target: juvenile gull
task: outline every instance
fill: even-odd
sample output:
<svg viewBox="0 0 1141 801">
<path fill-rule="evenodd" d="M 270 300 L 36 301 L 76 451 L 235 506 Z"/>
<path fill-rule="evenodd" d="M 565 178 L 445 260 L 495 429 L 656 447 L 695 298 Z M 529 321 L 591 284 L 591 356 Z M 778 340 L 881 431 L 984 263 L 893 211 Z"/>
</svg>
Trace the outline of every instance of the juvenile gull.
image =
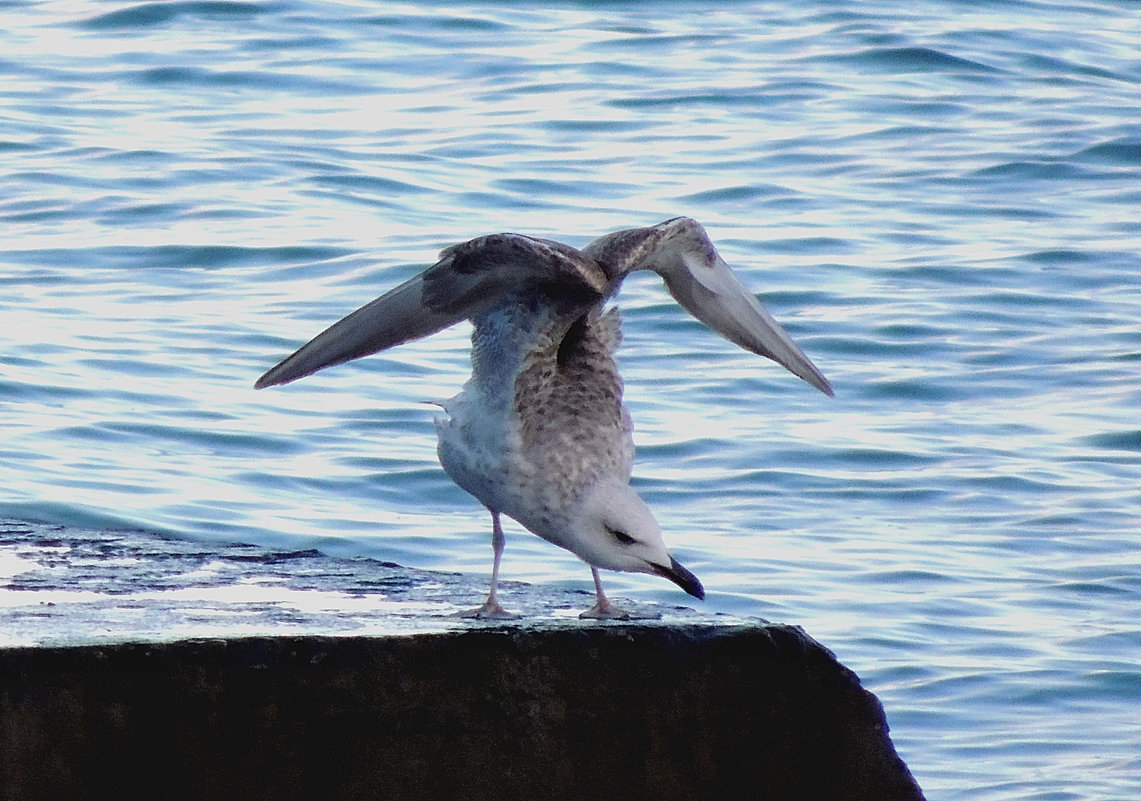
<svg viewBox="0 0 1141 801">
<path fill-rule="evenodd" d="M 434 333 L 465 319 L 472 321 L 472 375 L 458 395 L 441 404 L 447 416 L 436 419 L 439 461 L 452 479 L 486 506 L 492 517 L 493 564 L 489 595 L 484 605 L 466 614 L 476 617 L 513 617 L 498 602 L 496 591 L 504 538 L 499 515 L 508 515 L 540 537 L 577 555 L 591 567 L 598 600 L 582 617 L 626 617 L 604 594 L 598 568 L 656 574 L 669 579 L 698 600 L 705 597 L 700 581 L 667 552 L 659 526 L 648 507 L 629 486 L 634 450 L 630 417 L 622 401 L 623 384 L 613 357 L 620 340 L 619 311 L 606 305 L 631 270 L 647 269 L 660 274 L 673 297 L 695 317 L 740 347 L 772 359 L 829 396 L 830 383 L 730 270 L 698 223 L 682 216 L 650 227 L 618 231 L 596 239 L 581 250 L 552 241 L 510 233 L 491 234 L 442 250 L 438 263 L 337 322 L 259 378 L 256 388 L 287 383 L 320 370 Z"/>
</svg>

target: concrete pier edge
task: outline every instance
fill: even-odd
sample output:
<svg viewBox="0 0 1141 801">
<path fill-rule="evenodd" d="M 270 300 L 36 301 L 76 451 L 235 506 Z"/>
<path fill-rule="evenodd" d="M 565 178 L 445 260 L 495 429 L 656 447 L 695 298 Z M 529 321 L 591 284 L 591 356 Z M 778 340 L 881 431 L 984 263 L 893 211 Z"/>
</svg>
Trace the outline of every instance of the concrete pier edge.
<svg viewBox="0 0 1141 801">
<path fill-rule="evenodd" d="M 94 797 L 194 799 L 701 798 L 829 799 L 921 799 L 922 793 L 892 746 L 881 705 L 833 655 L 794 626 L 613 625 L 551 628 L 536 625 L 386 637 L 273 637 L 0 649 L 0 795 L 9 800 Z"/>
<path fill-rule="evenodd" d="M 501 584 L 503 601 L 524 618 L 507 626 L 459 619 L 453 613 L 481 602 L 487 577 L 409 569 L 373 559 L 164 537 L 143 531 L 109 531 L 0 520 L 0 798 L 10 801 L 57 799 L 530 799 L 920 799 L 923 795 L 891 744 L 881 704 L 835 656 L 796 627 L 688 608 L 615 600 L 648 619 L 602 623 L 577 619 L 593 599 L 588 589 L 559 589 L 508 581 Z"/>
</svg>

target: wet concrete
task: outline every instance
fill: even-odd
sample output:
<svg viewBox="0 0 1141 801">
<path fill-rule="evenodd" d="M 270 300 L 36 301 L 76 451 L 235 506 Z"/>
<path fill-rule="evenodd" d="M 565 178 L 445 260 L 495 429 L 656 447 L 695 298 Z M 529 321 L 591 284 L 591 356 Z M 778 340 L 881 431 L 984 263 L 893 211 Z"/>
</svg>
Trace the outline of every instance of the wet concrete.
<svg viewBox="0 0 1141 801">
<path fill-rule="evenodd" d="M 144 532 L 109 532 L 0 521 L 0 647 L 24 645 L 80 645 L 131 640 L 153 642 L 202 637 L 221 637 L 301 635 L 380 635 L 456 631 L 486 625 L 454 618 L 456 612 L 481 605 L 487 594 L 487 576 L 415 570 L 371 559 L 330 557 L 314 550 L 284 552 L 260 547 L 168 539 Z M 503 604 L 527 620 L 579 626 L 578 614 L 594 602 L 593 590 L 567 591 L 509 581 L 499 582 Z M 662 622 L 735 622 L 737 618 L 700 612 L 689 608 L 638 604 L 622 601 L 636 615 L 662 615 Z"/>
<path fill-rule="evenodd" d="M 483 581 L 306 553 L 280 555 L 247 546 L 202 546 L 137 534 L 81 533 L 11 523 L 0 530 L 0 750 L 0 797 L 16 800 L 102 796 L 193 799 L 645 798 L 914 799 L 923 797 L 891 744 L 880 704 L 832 654 L 797 628 L 663 609 L 659 622 L 583 623 L 573 616 L 589 603 L 589 595 L 513 586 L 516 606 L 533 613 L 518 625 L 479 624 L 447 617 L 456 608 L 480 601 Z"/>
</svg>

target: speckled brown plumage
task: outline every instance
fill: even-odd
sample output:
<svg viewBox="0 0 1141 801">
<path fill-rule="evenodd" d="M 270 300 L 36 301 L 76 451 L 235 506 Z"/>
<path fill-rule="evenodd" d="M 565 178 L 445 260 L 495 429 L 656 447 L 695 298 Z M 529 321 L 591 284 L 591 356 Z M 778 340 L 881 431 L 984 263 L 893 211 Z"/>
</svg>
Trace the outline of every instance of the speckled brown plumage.
<svg viewBox="0 0 1141 801">
<path fill-rule="evenodd" d="M 549 240 L 508 233 L 486 235 L 442 250 L 439 262 L 336 323 L 258 379 L 257 388 L 291 381 L 318 370 L 439 331 L 464 319 L 472 320 L 472 375 L 458 395 L 441 404 L 447 414 L 436 419 L 439 459 L 449 477 L 488 507 L 493 519 L 491 592 L 476 616 L 505 616 L 495 591 L 504 538 L 499 515 L 508 515 L 539 536 L 578 555 L 591 566 L 598 601 L 586 616 L 619 617 L 602 590 L 597 568 L 650 573 L 668 578 L 694 597 L 705 597 L 700 581 L 667 552 L 660 528 L 647 506 L 629 486 L 634 449 L 631 423 L 622 401 L 623 385 L 613 356 L 620 340 L 618 309 L 605 307 L 630 271 L 646 269 L 659 273 L 673 297 L 697 318 L 742 347 L 774 360 L 829 395 L 829 383 L 724 263 L 701 226 L 689 218 L 675 218 L 654 226 L 618 231 L 596 239 L 581 250 Z"/>
</svg>

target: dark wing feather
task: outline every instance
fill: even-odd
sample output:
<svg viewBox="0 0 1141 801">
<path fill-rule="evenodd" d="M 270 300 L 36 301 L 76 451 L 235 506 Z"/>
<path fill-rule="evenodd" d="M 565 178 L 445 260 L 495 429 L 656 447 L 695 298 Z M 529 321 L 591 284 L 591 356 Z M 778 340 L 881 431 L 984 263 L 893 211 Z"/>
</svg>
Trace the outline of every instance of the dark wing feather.
<svg viewBox="0 0 1141 801">
<path fill-rule="evenodd" d="M 610 284 L 598 266 L 575 249 L 555 242 L 507 233 L 484 236 L 443 250 L 437 263 L 332 325 L 266 373 L 255 383 L 255 389 L 287 383 L 327 367 L 369 355 L 399 344 L 432 334 L 482 313 L 509 294 L 531 285 L 590 303 L 606 295 Z"/>
<path fill-rule="evenodd" d="M 744 286 L 717 252 L 702 226 L 692 219 L 680 217 L 646 228 L 624 230 L 605 235 L 587 245 L 581 253 L 602 267 L 615 289 L 629 272 L 641 269 L 653 270 L 662 277 L 671 295 L 692 315 L 729 340 L 743 348 L 773 360 L 827 395 L 833 395 L 829 382 L 751 292 Z"/>
</svg>

